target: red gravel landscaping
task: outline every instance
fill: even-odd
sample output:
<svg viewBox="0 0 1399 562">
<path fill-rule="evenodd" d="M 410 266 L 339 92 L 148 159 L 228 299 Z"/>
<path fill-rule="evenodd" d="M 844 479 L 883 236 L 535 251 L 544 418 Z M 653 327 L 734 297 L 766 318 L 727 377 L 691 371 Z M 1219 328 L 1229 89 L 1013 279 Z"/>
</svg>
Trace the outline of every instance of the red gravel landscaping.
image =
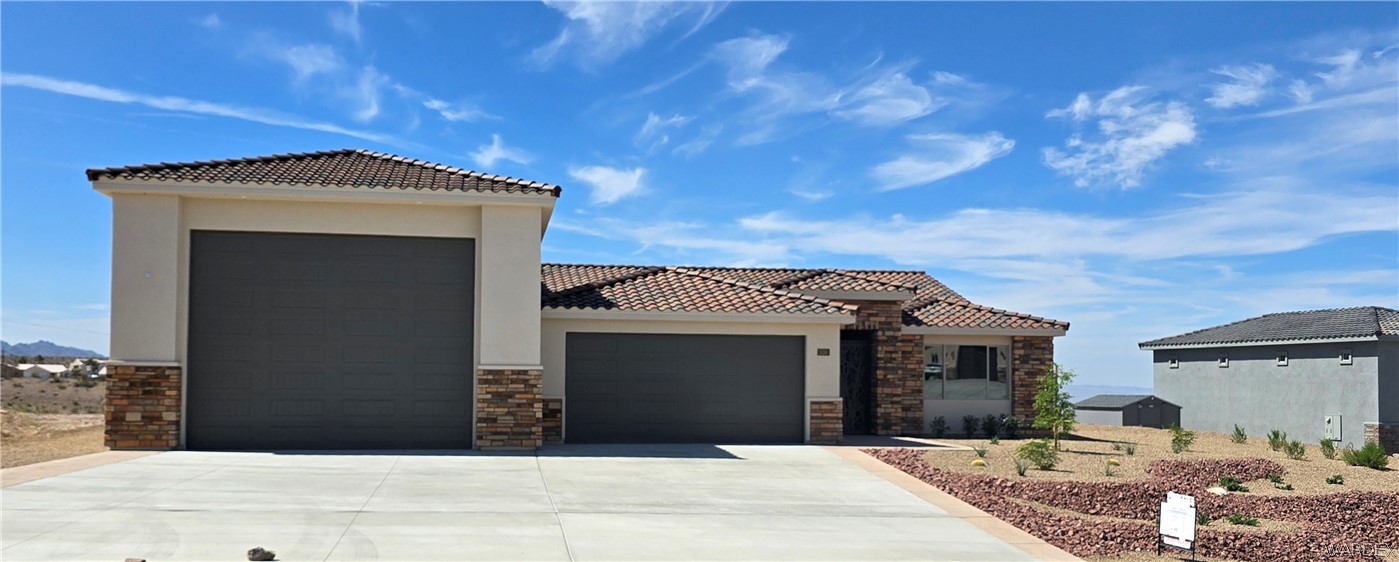
<svg viewBox="0 0 1399 562">
<path fill-rule="evenodd" d="M 1226 475 L 1248 481 L 1286 472 L 1280 464 L 1264 459 L 1240 459 L 1157 461 L 1146 470 L 1153 477 L 1147 481 L 1095 482 L 1029 480 L 951 472 L 930 466 L 922 457 L 927 452 L 914 449 L 865 449 L 866 453 L 1077 556 L 1100 557 L 1156 549 L 1156 519 L 1167 490 L 1196 496 L 1198 510 L 1216 519 L 1235 514 L 1299 524 L 1303 530 L 1293 533 L 1224 530 L 1225 523 L 1214 522 L 1197 530 L 1197 552 L 1203 556 L 1245 561 L 1307 561 L 1331 559 L 1381 561 L 1384 549 L 1399 549 L 1399 492 L 1344 492 L 1329 494 L 1286 496 L 1256 496 L 1241 492 L 1218 497 L 1204 490 Z M 1140 521 L 1091 520 L 1038 509 L 1012 499 L 1024 500 L 1079 513 Z"/>
</svg>

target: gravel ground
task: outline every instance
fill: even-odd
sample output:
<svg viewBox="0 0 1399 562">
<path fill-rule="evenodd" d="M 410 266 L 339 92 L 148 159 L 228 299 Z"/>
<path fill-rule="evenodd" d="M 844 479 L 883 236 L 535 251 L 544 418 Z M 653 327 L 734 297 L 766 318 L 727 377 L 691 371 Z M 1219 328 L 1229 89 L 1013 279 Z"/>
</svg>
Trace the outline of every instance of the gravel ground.
<svg viewBox="0 0 1399 562">
<path fill-rule="evenodd" d="M 1339 450 L 1335 460 L 1324 459 L 1315 443 L 1308 443 L 1305 459 L 1297 461 L 1271 450 L 1263 436 L 1250 436 L 1245 444 L 1234 444 L 1227 435 L 1198 431 L 1195 443 L 1179 456 L 1170 451 L 1170 432 L 1149 428 L 1079 425 L 1072 439 L 1064 439 L 1059 463 L 1053 471 L 1028 470 L 1026 478 L 1042 480 L 1064 480 L 1098 482 L 1115 482 L 1148 479 L 1145 469 L 1152 461 L 1164 459 L 1227 459 L 1262 458 L 1277 462 L 1285 468 L 1284 482 L 1293 486 L 1293 491 L 1278 490 L 1267 479 L 1247 482 L 1251 494 L 1264 496 L 1327 493 L 1358 490 L 1379 491 L 1399 491 L 1399 470 L 1377 470 L 1349 466 L 1340 460 Z M 985 467 L 970 466 L 977 457 L 974 452 L 930 449 L 925 459 L 931 466 L 950 471 L 1016 478 L 1013 456 L 1016 448 L 1028 440 L 1001 440 L 997 446 L 984 439 L 943 438 L 938 440 L 954 444 L 988 448 Z M 1136 442 L 1135 454 L 1129 455 L 1123 450 L 1114 450 L 1114 443 Z M 1115 476 L 1107 476 L 1104 469 L 1108 458 L 1116 459 L 1121 465 L 1114 468 Z M 1344 475 L 1344 485 L 1326 485 L 1325 479 L 1336 474 Z M 1389 468 L 1399 469 L 1399 459 L 1393 459 Z"/>
<path fill-rule="evenodd" d="M 27 414 L 6 411 L 0 414 L 0 469 L 103 451 L 108 449 L 104 445 L 102 415 L 86 414 Z"/>
<path fill-rule="evenodd" d="M 12 378 L 0 381 L 0 396 L 3 400 L 4 409 L 13 412 L 21 412 L 46 414 L 101 414 L 105 393 L 105 382 L 90 383 L 67 378 L 55 380 Z M 91 386 L 80 386 L 80 382 Z"/>
</svg>

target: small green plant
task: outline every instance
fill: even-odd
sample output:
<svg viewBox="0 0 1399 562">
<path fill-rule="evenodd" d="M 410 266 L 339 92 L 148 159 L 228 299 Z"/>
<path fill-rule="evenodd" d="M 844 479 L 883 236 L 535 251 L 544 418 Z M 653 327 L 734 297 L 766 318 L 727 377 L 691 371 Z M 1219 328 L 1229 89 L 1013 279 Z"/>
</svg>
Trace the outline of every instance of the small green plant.
<svg viewBox="0 0 1399 562">
<path fill-rule="evenodd" d="M 1135 454 L 1137 444 L 1133 442 L 1127 442 L 1123 444 L 1124 450 L 1127 455 L 1131 456 Z"/>
<path fill-rule="evenodd" d="M 1003 423 L 1003 430 L 1004 434 L 1007 439 L 1019 439 L 1019 431 L 1021 424 L 1019 418 L 1013 417 L 1007 417 Z"/>
<path fill-rule="evenodd" d="M 974 452 L 978 458 L 984 458 L 989 450 L 985 447 L 979 447 L 973 446 L 972 448 Z"/>
<path fill-rule="evenodd" d="M 14 387 L 15 388 L 23 388 L 23 384 L 19 382 L 17 382 L 13 385 Z"/>
<path fill-rule="evenodd" d="M 962 423 L 963 435 L 968 438 L 974 437 L 979 422 L 977 417 L 973 415 L 967 415 L 962 418 Z"/>
<path fill-rule="evenodd" d="M 1274 451 L 1280 451 L 1287 441 L 1287 434 L 1276 429 L 1272 429 L 1267 435 L 1267 439 L 1270 449 Z"/>
<path fill-rule="evenodd" d="M 1113 441 L 1111 445 L 1111 451 L 1122 451 L 1123 447 L 1122 443 L 1117 441 Z"/>
<path fill-rule="evenodd" d="M 1283 451 L 1290 459 L 1297 460 L 1303 460 L 1306 452 L 1305 445 L 1298 440 L 1292 440 L 1284 444 Z"/>
<path fill-rule="evenodd" d="M 1377 443 L 1371 442 L 1366 444 L 1359 449 L 1346 448 L 1342 454 L 1344 462 L 1349 465 L 1354 466 L 1362 466 L 1378 470 L 1388 465 L 1389 459 L 1387 453 L 1383 447 Z"/>
<path fill-rule="evenodd" d="M 981 428 L 983 433 L 987 438 L 991 438 L 997 436 L 1000 430 L 1000 418 L 994 415 L 989 414 L 984 417 L 981 423 Z"/>
<path fill-rule="evenodd" d="M 1205 526 L 1209 524 L 1211 520 L 1209 516 L 1206 512 L 1202 511 L 1197 511 L 1196 516 L 1196 521 L 1197 525 L 1201 526 Z"/>
<path fill-rule="evenodd" d="M 998 436 L 992 436 L 989 441 L 991 445 L 999 445 L 1000 441 Z"/>
<path fill-rule="evenodd" d="M 1230 492 L 1248 492 L 1249 490 L 1238 478 L 1231 476 L 1224 476 L 1219 479 L 1219 486 Z"/>
<path fill-rule="evenodd" d="M 1244 429 L 1236 424 L 1234 425 L 1231 437 L 1232 442 L 1236 444 L 1243 444 L 1247 442 L 1247 435 Z"/>
<path fill-rule="evenodd" d="M 1030 462 L 1018 456 L 1014 457 L 1014 465 L 1016 472 L 1019 476 L 1025 476 L 1028 469 L 1031 465 Z"/>
<path fill-rule="evenodd" d="M 1323 438 L 1318 441 L 1319 450 L 1326 459 L 1335 459 L 1336 453 L 1334 442 L 1329 439 Z"/>
<path fill-rule="evenodd" d="M 1245 516 L 1238 514 L 1232 514 L 1225 518 L 1230 523 L 1236 525 L 1251 526 L 1255 527 L 1259 525 L 1259 520 L 1254 517 Z"/>
<path fill-rule="evenodd" d="M 1116 477 L 1116 471 L 1114 465 L 1110 463 L 1104 463 L 1104 475 L 1107 477 Z"/>
<path fill-rule="evenodd" d="M 1057 451 L 1053 446 L 1051 441 L 1047 439 L 1036 439 L 1021 445 L 1016 452 L 1017 456 L 1028 461 L 1041 470 L 1050 470 L 1058 463 Z"/>
<path fill-rule="evenodd" d="M 1339 474 L 1334 475 L 1326 478 L 1325 481 L 1327 484 L 1336 485 L 1344 485 L 1344 479 L 1343 475 Z"/>
<path fill-rule="evenodd" d="M 945 417 L 940 415 L 935 417 L 932 421 L 929 422 L 931 433 L 937 438 L 942 438 L 945 434 L 947 430 L 947 425 Z"/>
<path fill-rule="evenodd" d="M 1060 451 L 1060 438 L 1062 434 L 1070 432 L 1074 429 L 1076 421 L 1076 410 L 1070 394 L 1065 391 L 1065 387 L 1076 377 L 1076 373 L 1056 363 L 1053 363 L 1046 367 L 1045 374 L 1039 379 L 1039 388 L 1034 399 L 1034 409 L 1037 414 L 1032 425 L 1037 428 L 1049 430 L 1052 436 L 1054 449 Z"/>
<path fill-rule="evenodd" d="M 1293 491 L 1294 487 L 1290 484 L 1278 483 L 1274 483 L 1273 486 L 1275 489 L 1289 491 Z"/>
<path fill-rule="evenodd" d="M 1194 431 L 1185 430 L 1177 425 L 1173 424 L 1168 428 L 1172 434 L 1171 443 L 1171 448 L 1174 453 L 1179 454 L 1187 450 L 1194 441 L 1196 437 Z"/>
</svg>

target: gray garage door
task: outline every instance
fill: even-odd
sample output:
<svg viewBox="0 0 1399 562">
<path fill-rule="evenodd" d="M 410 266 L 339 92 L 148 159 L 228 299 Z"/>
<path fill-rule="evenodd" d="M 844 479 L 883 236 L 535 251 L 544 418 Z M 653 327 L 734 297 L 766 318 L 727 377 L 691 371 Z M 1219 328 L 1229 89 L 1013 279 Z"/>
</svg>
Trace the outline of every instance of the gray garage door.
<svg viewBox="0 0 1399 562">
<path fill-rule="evenodd" d="M 570 333 L 566 339 L 566 441 L 573 443 L 663 443 L 696 442 L 763 443 L 802 442 L 804 434 L 804 337 Z"/>
<path fill-rule="evenodd" d="M 189 312 L 187 446 L 197 449 L 324 449 L 469 448 L 472 417 L 473 240 L 459 239 L 196 231 L 191 235 Z"/>
</svg>

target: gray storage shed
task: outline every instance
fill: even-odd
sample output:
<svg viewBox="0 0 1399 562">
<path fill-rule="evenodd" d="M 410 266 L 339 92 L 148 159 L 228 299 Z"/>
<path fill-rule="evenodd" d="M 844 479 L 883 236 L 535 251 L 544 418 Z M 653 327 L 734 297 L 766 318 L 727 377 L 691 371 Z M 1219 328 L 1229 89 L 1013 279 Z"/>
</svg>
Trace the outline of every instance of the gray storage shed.
<svg viewBox="0 0 1399 562">
<path fill-rule="evenodd" d="M 1081 423 L 1122 426 L 1135 426 L 1161 428 L 1180 424 L 1181 414 L 1181 407 L 1161 399 L 1153 395 L 1097 395 L 1079 402 L 1075 405 L 1077 421 Z"/>
</svg>

